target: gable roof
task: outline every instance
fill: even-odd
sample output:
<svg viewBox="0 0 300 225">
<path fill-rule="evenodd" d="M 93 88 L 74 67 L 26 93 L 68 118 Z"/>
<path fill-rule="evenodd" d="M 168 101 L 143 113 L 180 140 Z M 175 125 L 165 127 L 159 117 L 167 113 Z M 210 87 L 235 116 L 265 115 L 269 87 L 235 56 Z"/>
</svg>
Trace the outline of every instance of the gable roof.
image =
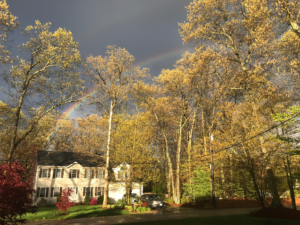
<svg viewBox="0 0 300 225">
<path fill-rule="evenodd" d="M 87 155 L 82 153 L 74 152 L 70 152 L 50 151 L 38 151 L 37 156 L 37 163 L 38 165 L 57 166 L 68 166 L 76 162 L 82 166 L 85 167 L 100 167 L 105 165 L 105 163 L 104 159 L 99 156 L 94 155 L 92 156 Z"/>
</svg>

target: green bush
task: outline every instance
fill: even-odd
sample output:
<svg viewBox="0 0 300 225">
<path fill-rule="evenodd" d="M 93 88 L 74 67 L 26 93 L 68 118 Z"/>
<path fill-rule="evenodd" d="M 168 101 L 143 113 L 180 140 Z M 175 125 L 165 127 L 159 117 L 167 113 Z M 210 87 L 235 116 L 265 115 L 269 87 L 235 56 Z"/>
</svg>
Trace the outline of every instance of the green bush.
<svg viewBox="0 0 300 225">
<path fill-rule="evenodd" d="M 37 202 L 37 207 L 44 207 L 48 205 L 48 203 L 46 199 L 42 197 L 38 203 Z"/>
<path fill-rule="evenodd" d="M 147 208 L 146 210 L 146 207 L 142 207 L 141 210 L 141 212 L 146 212 Z"/>
<path fill-rule="evenodd" d="M 137 212 L 141 212 L 142 208 L 143 207 L 138 207 L 136 210 Z"/>
<path fill-rule="evenodd" d="M 111 207 L 111 205 L 107 204 L 107 208 L 110 209 Z"/>
<path fill-rule="evenodd" d="M 174 200 L 171 198 L 166 198 L 165 201 L 167 203 L 174 203 Z"/>
<path fill-rule="evenodd" d="M 98 204 L 100 205 L 104 204 L 103 203 L 104 196 L 102 195 L 100 196 L 98 196 L 97 201 Z"/>
<path fill-rule="evenodd" d="M 133 212 L 133 208 L 134 207 L 130 206 L 128 208 L 130 212 Z"/>
<path fill-rule="evenodd" d="M 120 199 L 116 201 L 115 205 L 120 208 L 122 208 L 126 205 L 126 201 L 121 199 Z"/>
<path fill-rule="evenodd" d="M 57 202 L 60 202 L 62 200 L 58 199 L 61 197 L 61 193 L 59 193 L 57 197 Z"/>
<path fill-rule="evenodd" d="M 147 211 L 151 211 L 151 208 L 149 207 L 148 206 Z"/>
<path fill-rule="evenodd" d="M 114 209 L 116 206 L 117 205 L 111 205 L 111 209 Z"/>
<path fill-rule="evenodd" d="M 90 204 L 90 200 L 89 196 L 90 198 L 90 193 L 88 192 L 86 192 L 86 195 L 84 199 L 84 205 L 89 205 Z"/>
</svg>

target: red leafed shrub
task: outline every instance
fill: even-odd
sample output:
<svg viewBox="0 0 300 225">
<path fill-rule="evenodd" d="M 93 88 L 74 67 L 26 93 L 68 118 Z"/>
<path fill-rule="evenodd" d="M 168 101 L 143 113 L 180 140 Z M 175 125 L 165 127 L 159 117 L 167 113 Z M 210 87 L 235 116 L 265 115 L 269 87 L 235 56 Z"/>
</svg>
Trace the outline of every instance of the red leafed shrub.
<svg viewBox="0 0 300 225">
<path fill-rule="evenodd" d="M 90 205 L 97 205 L 98 203 L 96 198 L 94 198 L 90 201 Z"/>
<path fill-rule="evenodd" d="M 73 192 L 73 190 L 67 188 L 62 190 L 62 193 L 60 197 L 58 197 L 60 201 L 56 203 L 57 209 L 55 210 L 60 210 L 61 212 L 65 212 L 69 210 L 69 208 L 75 206 L 75 203 L 70 201 L 69 197 Z"/>
<path fill-rule="evenodd" d="M 147 202 L 146 202 L 142 203 L 143 208 L 144 207 L 147 207 L 148 206 Z"/>
<path fill-rule="evenodd" d="M 0 165 L 0 225 L 24 223 L 28 221 L 25 219 L 20 219 L 19 217 L 29 212 L 33 213 L 37 213 L 37 207 L 32 205 L 33 204 L 32 195 L 36 191 L 30 187 L 29 181 L 25 181 L 25 171 L 22 167 L 18 162 L 15 162 L 11 165 L 8 163 L 4 165 Z"/>
</svg>

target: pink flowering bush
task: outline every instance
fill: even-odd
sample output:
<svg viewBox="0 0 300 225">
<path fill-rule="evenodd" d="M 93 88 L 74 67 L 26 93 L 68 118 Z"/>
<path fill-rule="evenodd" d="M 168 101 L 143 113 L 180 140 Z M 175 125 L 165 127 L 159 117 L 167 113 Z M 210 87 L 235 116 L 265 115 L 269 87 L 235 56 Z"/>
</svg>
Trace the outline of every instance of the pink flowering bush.
<svg viewBox="0 0 300 225">
<path fill-rule="evenodd" d="M 94 198 L 90 201 L 90 205 L 97 205 L 98 203 L 96 198 Z"/>
</svg>

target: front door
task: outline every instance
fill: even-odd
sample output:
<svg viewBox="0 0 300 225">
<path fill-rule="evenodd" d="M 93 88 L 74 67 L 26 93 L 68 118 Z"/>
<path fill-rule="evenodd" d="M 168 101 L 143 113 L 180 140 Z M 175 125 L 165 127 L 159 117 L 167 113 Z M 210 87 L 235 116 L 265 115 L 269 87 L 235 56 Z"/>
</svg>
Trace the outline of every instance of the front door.
<svg viewBox="0 0 300 225">
<path fill-rule="evenodd" d="M 70 201 L 74 202 L 78 202 L 78 188 L 74 187 L 69 187 L 67 188 L 73 190 L 73 192 L 70 197 L 69 196 Z"/>
</svg>

